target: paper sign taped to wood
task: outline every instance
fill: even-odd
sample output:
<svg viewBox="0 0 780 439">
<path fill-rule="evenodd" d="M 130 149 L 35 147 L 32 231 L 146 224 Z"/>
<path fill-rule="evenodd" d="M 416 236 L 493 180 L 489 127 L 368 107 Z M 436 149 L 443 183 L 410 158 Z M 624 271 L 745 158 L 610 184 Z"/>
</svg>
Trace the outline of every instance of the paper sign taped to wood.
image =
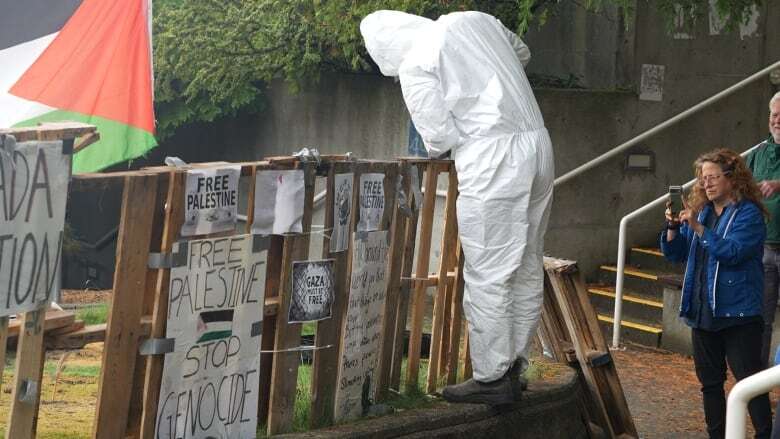
<svg viewBox="0 0 780 439">
<path fill-rule="evenodd" d="M 360 210 L 360 220 L 357 229 L 359 231 L 374 231 L 379 229 L 384 211 L 385 198 L 384 189 L 384 174 L 378 173 L 367 173 L 360 176 L 359 198 Z"/>
<path fill-rule="evenodd" d="M 389 235 L 387 231 L 359 232 L 354 234 L 351 282 L 344 327 L 334 416 L 337 421 L 354 419 L 364 415 L 372 403 L 376 390 L 376 372 L 378 364 L 381 332 L 386 294 L 386 276 Z"/>
<path fill-rule="evenodd" d="M 334 259 L 326 260 L 293 262 L 292 285 L 292 294 L 288 316 L 288 323 L 299 323 L 323 320 L 331 317 L 331 310 L 334 298 Z"/>
<path fill-rule="evenodd" d="M 292 233 L 301 233 L 305 190 L 304 174 L 303 170 L 288 170 L 282 171 L 269 170 L 257 172 L 256 176 L 254 202 L 254 220 L 251 228 L 252 233 L 264 235 Z"/>
<path fill-rule="evenodd" d="M 640 100 L 655 101 L 662 101 L 663 97 L 665 66 L 661 65 L 654 65 L 644 64 L 642 67 L 642 71 L 640 87 Z"/>
<path fill-rule="evenodd" d="M 330 253 L 336 253 L 345 251 L 348 247 L 350 235 L 350 221 L 352 213 L 353 185 L 354 173 L 335 174 L 334 185 L 335 192 L 334 197 L 333 228 L 330 240 Z"/>
<path fill-rule="evenodd" d="M 47 305 L 59 296 L 60 286 L 60 266 L 67 195 L 71 164 L 71 155 L 63 154 L 62 142 L 32 142 L 16 143 L 6 137 L 5 147 L 0 139 L 0 197 L 2 217 L 0 224 L 0 317 L 37 309 Z"/>
<path fill-rule="evenodd" d="M 256 240 L 265 239 L 246 234 L 228 237 L 178 242 L 173 246 L 174 266 L 170 272 L 169 296 L 166 337 L 175 340 L 174 351 L 166 354 L 156 421 L 156 438 L 252 438 L 256 436 L 258 404 L 260 352 L 264 297 L 265 271 L 264 252 L 254 251 Z"/>
<path fill-rule="evenodd" d="M 238 205 L 238 185 L 241 169 L 239 165 L 217 168 L 193 169 L 187 172 L 185 195 L 185 221 L 181 229 L 181 236 L 200 235 L 235 230 Z"/>
</svg>

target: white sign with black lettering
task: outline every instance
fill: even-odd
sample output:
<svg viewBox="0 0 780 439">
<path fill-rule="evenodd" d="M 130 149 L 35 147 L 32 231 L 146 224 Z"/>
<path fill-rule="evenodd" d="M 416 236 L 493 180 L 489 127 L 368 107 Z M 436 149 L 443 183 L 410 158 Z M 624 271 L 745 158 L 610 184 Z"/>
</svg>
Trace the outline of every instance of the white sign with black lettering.
<svg viewBox="0 0 780 439">
<path fill-rule="evenodd" d="M 238 235 L 229 237 L 178 242 L 174 246 L 174 266 L 170 272 L 170 282 L 166 337 L 176 340 L 174 351 L 166 354 L 156 422 L 156 438 L 164 439 L 187 438 L 254 438 L 256 434 L 259 384 L 260 348 L 264 299 L 265 267 L 261 252 L 253 250 L 255 238 L 251 235 Z"/>
<path fill-rule="evenodd" d="M 200 235 L 235 230 L 238 205 L 238 184 L 240 176 L 240 166 L 228 166 L 217 168 L 193 169 L 187 172 L 185 195 L 185 221 L 181 229 L 181 236 L 187 236 Z"/>
<path fill-rule="evenodd" d="M 387 231 L 359 232 L 354 234 L 351 283 L 343 332 L 342 353 L 340 360 L 335 411 L 334 416 L 337 421 L 354 419 L 364 415 L 372 403 L 376 390 L 376 378 L 375 374 L 378 364 L 381 332 L 386 294 L 386 276 L 389 235 Z"/>
<path fill-rule="evenodd" d="M 360 175 L 360 185 L 359 189 L 360 219 L 357 229 L 359 231 L 373 231 L 378 230 L 383 216 L 385 200 L 384 187 L 384 174 L 378 173 L 368 173 Z"/>
<path fill-rule="evenodd" d="M 71 163 L 71 155 L 62 153 L 62 142 L 27 142 L 15 144 L 8 140 L 10 146 L 4 147 L 0 141 L 0 196 L 2 218 L 0 225 L 0 317 L 43 307 L 59 296 L 60 288 L 60 265 L 68 185 Z"/>
<path fill-rule="evenodd" d="M 333 228 L 330 240 L 330 253 L 336 253 L 345 251 L 348 247 L 350 235 L 350 222 L 352 210 L 353 188 L 354 173 L 335 174 L 334 185 L 335 192 L 334 197 Z"/>
<path fill-rule="evenodd" d="M 274 234 L 278 235 L 288 233 L 301 233 L 305 190 L 304 172 L 300 170 L 268 170 L 257 172 L 255 183 L 254 210 L 254 219 L 251 230 L 253 234 L 269 235 Z"/>
<path fill-rule="evenodd" d="M 326 260 L 293 262 L 292 287 L 292 294 L 288 316 L 288 323 L 299 323 L 323 320 L 331 317 L 331 309 L 334 297 L 334 259 Z"/>
</svg>

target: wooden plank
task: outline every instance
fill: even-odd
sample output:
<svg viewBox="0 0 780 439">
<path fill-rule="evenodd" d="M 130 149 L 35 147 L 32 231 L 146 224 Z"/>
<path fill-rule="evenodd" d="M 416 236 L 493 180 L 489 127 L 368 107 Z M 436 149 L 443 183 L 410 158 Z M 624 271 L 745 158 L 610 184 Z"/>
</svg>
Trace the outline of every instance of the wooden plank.
<svg viewBox="0 0 780 439">
<path fill-rule="evenodd" d="M 274 349 L 277 320 L 277 314 L 263 319 L 263 330 L 261 340 L 261 350 L 266 353 L 261 354 L 259 381 L 258 424 L 267 423 L 270 406 L 270 399 L 273 363 L 276 356 L 271 353 Z M 270 245 L 267 255 L 267 261 L 265 295 L 265 301 L 276 300 L 278 310 L 282 302 L 279 296 L 284 238 L 275 234 L 271 239 Z"/>
<path fill-rule="evenodd" d="M 391 368 L 390 387 L 400 390 L 401 368 L 403 361 L 404 336 L 406 329 L 411 292 L 414 287 L 408 282 L 401 282 L 399 290 L 399 302 L 396 313 L 395 343 Z M 405 218 L 404 225 L 403 250 L 402 259 L 401 278 L 406 279 L 410 277 L 413 269 L 414 252 L 416 244 L 417 227 L 421 200 L 415 200 L 416 205 L 411 217 Z M 411 178 L 411 172 L 417 172 L 417 182 L 422 180 L 422 169 L 417 166 L 410 166 L 407 175 Z M 411 190 L 406 194 L 411 197 Z"/>
<path fill-rule="evenodd" d="M 470 354 L 470 347 L 468 325 L 466 321 L 465 324 L 466 330 L 463 339 L 463 346 L 461 354 L 461 362 L 463 365 L 463 376 L 462 378 L 464 381 L 472 378 L 473 374 L 472 364 Z"/>
<path fill-rule="evenodd" d="M 4 317 L 0 317 L 0 383 L 2 383 L 2 379 L 3 375 L 6 358 L 7 351 L 8 329 L 8 317 L 6 316 Z"/>
<path fill-rule="evenodd" d="M 0 129 L 0 135 L 5 134 L 9 134 L 14 136 L 18 142 L 22 142 L 34 140 L 41 140 L 45 141 L 52 140 L 75 139 L 73 138 L 84 136 L 96 131 L 96 127 L 92 125 L 76 122 L 48 122 L 37 126 Z"/>
<path fill-rule="evenodd" d="M 94 438 L 117 438 L 124 437 L 130 401 L 128 397 L 132 387 L 132 378 L 138 350 L 143 302 L 143 296 L 137 292 L 145 290 L 150 241 L 152 232 L 158 176 L 153 175 L 134 177 L 126 177 L 122 205 L 122 212 L 117 243 L 117 260 L 114 278 L 113 296 L 108 317 L 106 339 L 103 354 L 93 434 Z"/>
<path fill-rule="evenodd" d="M 421 211 L 421 222 L 419 236 L 420 247 L 417 252 L 415 278 L 427 277 L 429 268 L 432 228 L 433 224 L 437 179 L 439 172 L 439 167 L 432 163 L 426 167 L 424 187 L 424 207 Z M 412 324 L 410 332 L 406 379 L 406 389 L 417 389 L 419 375 L 420 353 L 425 310 L 426 288 L 416 285 L 411 299 L 412 315 Z"/>
<path fill-rule="evenodd" d="M 463 324 L 463 307 L 462 307 L 464 288 L 463 270 L 464 262 L 464 257 L 460 243 L 458 240 L 456 258 L 457 262 L 457 266 L 453 290 L 451 309 L 451 330 L 449 336 L 449 349 L 447 369 L 447 384 L 452 385 L 457 383 L 458 363 L 460 357 L 461 331 Z"/>
<path fill-rule="evenodd" d="M 306 260 L 308 254 L 313 207 L 315 169 L 312 162 L 303 164 L 305 175 L 305 188 L 304 209 L 302 222 L 303 228 L 303 233 L 284 237 L 280 283 L 281 297 L 280 313 L 277 317 L 274 350 L 278 351 L 298 347 L 301 339 L 301 324 L 288 324 L 285 312 L 290 306 L 292 287 L 292 265 L 294 261 Z M 296 394 L 299 354 L 295 352 L 275 352 L 272 368 L 271 387 L 269 402 L 270 408 L 268 416 L 267 429 L 269 435 L 277 434 L 289 431 L 292 427 Z"/>
<path fill-rule="evenodd" d="M 186 181 L 186 171 L 170 171 L 164 178 L 164 184 L 160 184 L 158 195 L 164 202 L 162 211 L 156 210 L 156 226 L 153 232 L 152 247 L 162 253 L 172 253 L 174 243 L 179 239 L 181 227 L 184 217 L 184 196 Z M 164 362 L 164 355 L 147 356 L 143 373 L 143 387 L 140 404 L 141 410 L 138 428 L 138 436 L 142 438 L 154 438 L 155 426 Z M 149 270 L 148 284 L 145 289 L 143 305 L 144 313 L 152 316 L 150 323 L 150 338 L 162 338 L 166 336 L 168 305 L 168 292 L 170 280 L 170 269 Z"/>
<path fill-rule="evenodd" d="M 72 311 L 56 310 L 48 310 L 45 312 L 44 323 L 44 332 L 47 333 L 56 329 L 72 325 L 75 321 L 75 315 Z M 23 324 L 20 319 L 16 319 L 7 324 L 7 339 L 15 339 L 19 334 Z"/>
<path fill-rule="evenodd" d="M 38 417 L 38 410 L 40 399 L 42 372 L 45 353 L 43 341 L 45 313 L 42 309 L 22 314 L 22 330 L 20 334 L 16 360 L 16 371 L 12 393 L 11 406 L 5 437 L 24 439 L 35 437 Z"/>
<path fill-rule="evenodd" d="M 612 437 L 626 435 L 638 437 L 613 361 L 601 362 L 598 367 L 592 367 L 589 354 L 594 351 L 608 353 L 606 343 L 600 330 L 595 312 L 589 301 L 586 288 L 575 263 L 571 261 L 555 260 L 551 258 L 545 258 L 545 270 L 550 279 L 550 283 L 567 328 L 588 388 L 591 393 L 599 415 L 603 415 L 604 421 L 599 425 Z"/>
<path fill-rule="evenodd" d="M 330 253 L 330 236 L 326 232 L 323 244 L 323 258 L 334 258 L 334 287 L 335 295 L 331 310 L 332 314 L 331 318 L 317 323 L 317 331 L 315 337 L 316 347 L 334 346 L 315 351 L 312 369 L 312 396 L 310 418 L 310 427 L 315 428 L 330 425 L 333 420 L 335 399 L 340 361 L 339 348 L 342 335 L 342 329 L 347 307 L 350 282 L 350 273 L 349 266 L 351 262 L 350 249 L 352 241 L 350 236 L 348 250 L 336 253 Z M 332 232 L 334 225 L 334 214 L 335 176 L 339 174 L 355 172 L 355 164 L 351 162 L 337 162 L 332 164 L 327 178 L 324 228 Z M 357 221 L 358 191 L 358 174 L 353 174 L 352 208 L 349 221 L 349 234 L 355 229 Z"/>
<path fill-rule="evenodd" d="M 426 393 L 435 393 L 439 383 L 441 355 L 446 346 L 443 342 L 445 338 L 445 313 L 447 306 L 447 282 L 438 282 L 434 303 L 428 371 L 426 386 Z M 447 196 L 445 204 L 444 223 L 442 234 L 438 278 L 445 279 L 450 270 L 455 266 L 456 260 L 457 227 L 456 220 L 457 178 L 453 170 L 447 170 L 449 175 Z"/>
<path fill-rule="evenodd" d="M 74 147 L 73 152 L 74 154 L 93 144 L 98 142 L 100 139 L 100 135 L 97 131 L 84 135 L 79 142 Z"/>
</svg>

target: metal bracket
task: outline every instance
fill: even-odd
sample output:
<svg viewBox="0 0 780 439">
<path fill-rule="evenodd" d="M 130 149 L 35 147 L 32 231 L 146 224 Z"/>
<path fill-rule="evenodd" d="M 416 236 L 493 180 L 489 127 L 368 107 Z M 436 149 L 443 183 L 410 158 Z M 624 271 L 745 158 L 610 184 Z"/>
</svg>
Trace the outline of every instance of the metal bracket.
<svg viewBox="0 0 780 439">
<path fill-rule="evenodd" d="M 254 234 L 252 240 L 253 238 L 252 245 L 252 252 L 257 253 L 261 251 L 268 250 L 270 249 L 271 237 L 266 235 L 260 235 Z"/>
<path fill-rule="evenodd" d="M 403 189 L 403 176 L 399 174 L 396 183 L 395 187 L 398 206 L 400 209 L 402 214 L 407 217 L 411 217 L 413 214 L 412 210 L 410 206 L 410 201 L 407 196 Z"/>
<path fill-rule="evenodd" d="M 262 321 L 257 321 L 252 324 L 251 329 L 251 334 L 250 332 L 251 337 L 254 337 L 262 335 Z"/>
<path fill-rule="evenodd" d="M 62 154 L 67 155 L 73 154 L 74 145 L 74 141 L 73 137 L 68 139 L 63 139 L 62 142 Z"/>
<path fill-rule="evenodd" d="M 161 253 L 149 252 L 149 258 L 147 267 L 150 269 L 167 269 L 171 268 L 173 257 L 172 253 Z"/>
<path fill-rule="evenodd" d="M 143 356 L 166 354 L 174 351 L 175 343 L 175 339 L 171 338 L 150 338 L 141 343 L 139 350 L 140 355 L 145 355 Z"/>
<path fill-rule="evenodd" d="M 20 385 L 18 400 L 23 403 L 30 404 L 34 404 L 39 394 L 39 383 L 36 381 L 27 379 L 23 379 Z"/>
</svg>

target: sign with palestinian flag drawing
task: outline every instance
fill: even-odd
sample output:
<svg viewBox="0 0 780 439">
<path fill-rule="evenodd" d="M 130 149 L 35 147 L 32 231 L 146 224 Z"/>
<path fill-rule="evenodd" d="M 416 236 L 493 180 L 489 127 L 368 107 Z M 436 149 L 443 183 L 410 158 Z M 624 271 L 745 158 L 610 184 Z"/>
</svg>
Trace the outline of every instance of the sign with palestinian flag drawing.
<svg viewBox="0 0 780 439">
<path fill-rule="evenodd" d="M 155 146 L 151 46 L 151 0 L 128 0 L 116 1 L 94 0 L 0 0 L 0 128 L 35 125 L 41 122 L 74 121 L 96 125 L 102 140 L 75 154 L 73 160 L 73 172 L 92 172 L 141 155 Z"/>
<path fill-rule="evenodd" d="M 177 242 L 174 247 L 170 277 L 166 338 L 173 339 L 174 351 L 166 354 L 156 421 L 156 438 L 255 438 L 257 425 L 260 355 L 265 277 L 264 245 L 259 241 L 266 238 L 250 235 L 236 235 L 227 237 Z"/>
</svg>

